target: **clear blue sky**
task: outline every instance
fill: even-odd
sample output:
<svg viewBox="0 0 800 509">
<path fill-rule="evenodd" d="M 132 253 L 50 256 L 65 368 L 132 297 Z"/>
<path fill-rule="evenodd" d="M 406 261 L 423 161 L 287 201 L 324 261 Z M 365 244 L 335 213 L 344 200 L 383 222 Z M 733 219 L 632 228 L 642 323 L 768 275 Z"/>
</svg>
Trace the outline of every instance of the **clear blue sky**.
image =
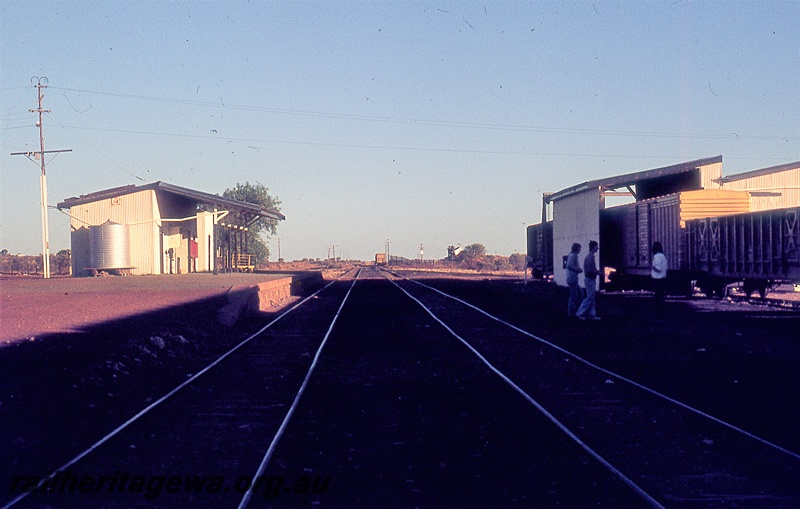
<svg viewBox="0 0 800 509">
<path fill-rule="evenodd" d="M 0 7 L 0 248 L 30 254 L 41 253 L 38 166 L 10 152 L 39 150 L 32 76 L 47 76 L 50 86 L 44 97 L 46 150 L 73 149 L 47 162 L 50 205 L 69 197 L 116 186 L 160 180 L 217 194 L 241 181 L 261 182 L 280 198 L 287 220 L 278 227 L 283 258 L 324 257 L 332 244 L 342 257 L 370 259 L 390 241 L 392 254 L 416 258 L 423 243 L 426 258 L 445 257 L 448 244 L 484 243 L 489 253 L 525 252 L 525 226 L 540 219 L 541 194 L 591 179 L 659 167 L 722 154 L 724 175 L 800 160 L 800 1 L 455 2 L 165 2 L 51 2 L 3 0 Z M 51 253 L 70 246 L 67 216 L 50 210 Z M 270 240 L 274 260 L 278 242 Z"/>
</svg>

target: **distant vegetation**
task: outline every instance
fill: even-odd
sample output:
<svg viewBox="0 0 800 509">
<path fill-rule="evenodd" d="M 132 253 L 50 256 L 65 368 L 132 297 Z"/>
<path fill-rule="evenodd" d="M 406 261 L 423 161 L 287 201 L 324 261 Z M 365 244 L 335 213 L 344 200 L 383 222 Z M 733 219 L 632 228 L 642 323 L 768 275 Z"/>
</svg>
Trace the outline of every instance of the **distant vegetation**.
<svg viewBox="0 0 800 509">
<path fill-rule="evenodd" d="M 470 270 L 481 272 L 523 272 L 525 265 L 525 255 L 518 253 L 507 256 L 486 254 L 486 248 L 481 244 L 472 244 L 460 250 L 448 249 L 449 254 L 447 258 L 440 260 L 421 260 L 392 256 L 391 265 L 411 267 L 420 265 L 438 267 L 443 269 Z M 42 255 L 11 254 L 4 248 L 0 253 L 0 274 L 29 275 L 40 275 L 42 271 Z M 275 268 L 275 265 L 281 265 L 284 270 L 313 270 L 326 268 L 343 263 L 342 258 L 334 259 L 320 259 L 304 258 L 300 260 L 278 264 L 274 262 L 260 264 L 260 268 Z M 71 252 L 68 248 L 50 255 L 50 267 L 52 275 L 70 275 Z M 351 264 L 370 263 L 353 260 Z"/>
<path fill-rule="evenodd" d="M 490 272 L 524 272 L 526 263 L 526 255 L 519 253 L 515 253 L 509 256 L 495 255 L 489 255 L 484 245 L 476 243 L 463 248 L 451 246 L 447 247 L 448 255 L 445 259 L 435 260 L 428 259 L 424 260 L 414 259 L 391 255 L 390 266 L 408 268 L 427 268 L 443 270 Z M 354 266 L 366 264 L 373 265 L 373 261 L 350 260 L 346 261 L 338 257 L 334 259 L 305 258 L 282 264 L 284 269 L 306 269 L 327 268 L 344 264 Z M 269 263 L 270 268 L 275 263 Z M 268 268 L 267 264 L 262 268 Z"/>
<path fill-rule="evenodd" d="M 42 273 L 42 255 L 35 256 L 18 254 L 10 254 L 7 249 L 3 249 L 0 253 L 0 273 L 7 274 L 23 275 L 28 274 L 36 275 Z M 69 275 L 71 263 L 71 250 L 65 249 L 50 255 L 50 268 L 51 274 L 58 275 Z"/>
<path fill-rule="evenodd" d="M 448 249 L 449 254 L 447 258 L 435 260 L 429 259 L 424 260 L 407 258 L 395 255 L 391 256 L 390 267 L 444 271 L 475 271 L 484 273 L 493 272 L 511 272 L 522 273 L 525 269 L 526 256 L 517 252 L 509 256 L 493 255 L 488 255 L 484 246 L 480 244 L 473 244 L 462 249 Z M 279 267 L 284 270 L 317 270 L 352 267 L 375 264 L 373 260 L 346 260 L 339 257 L 335 259 L 306 258 L 278 264 L 272 262 L 263 264 L 258 268 L 267 269 Z"/>
<path fill-rule="evenodd" d="M 254 183 L 246 182 L 244 184 L 238 183 L 232 188 L 226 189 L 223 193 L 223 197 L 248 203 L 257 204 L 279 213 L 281 202 L 277 196 L 270 195 L 269 188 L 258 182 Z M 277 233 L 278 220 L 263 217 L 250 224 L 240 226 L 248 226 L 251 234 L 248 247 L 251 254 L 255 255 L 258 264 L 269 259 L 270 251 L 262 235 L 273 236 Z M 223 236 L 230 234 L 226 231 Z"/>
<path fill-rule="evenodd" d="M 522 272 L 525 268 L 525 255 L 519 253 L 515 253 L 509 256 L 492 255 L 488 255 L 484 245 L 477 243 L 468 245 L 462 249 L 451 246 L 448 247 L 448 256 L 446 261 L 461 268 L 483 272 L 502 271 L 511 271 Z"/>
</svg>

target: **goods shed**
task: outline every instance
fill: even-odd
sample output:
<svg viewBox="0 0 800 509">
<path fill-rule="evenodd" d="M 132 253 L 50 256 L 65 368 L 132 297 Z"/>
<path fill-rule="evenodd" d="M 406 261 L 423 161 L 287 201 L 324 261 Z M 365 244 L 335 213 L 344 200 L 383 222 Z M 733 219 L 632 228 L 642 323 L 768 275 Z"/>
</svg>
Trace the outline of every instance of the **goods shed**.
<svg viewBox="0 0 800 509">
<path fill-rule="evenodd" d="M 719 189 L 722 169 L 722 155 L 669 166 L 585 182 L 545 196 L 544 206 L 552 202 L 552 245 L 554 265 L 554 280 L 561 285 L 567 284 L 562 268 L 562 255 L 568 254 L 573 243 L 578 242 L 584 246 L 583 255 L 590 239 L 599 240 L 598 266 L 604 267 L 604 253 L 610 253 L 618 241 L 607 237 L 601 211 L 606 210 L 606 198 L 612 196 L 628 196 L 637 202 L 650 200 L 662 196 L 705 189 Z"/>
<path fill-rule="evenodd" d="M 747 191 L 750 196 L 750 209 L 754 212 L 795 207 L 800 207 L 800 161 L 746 172 L 719 178 L 716 182 L 720 188 L 730 190 Z"/>
<path fill-rule="evenodd" d="M 67 199 L 57 205 L 60 210 L 69 210 L 71 234 L 72 272 L 74 276 L 85 276 L 101 271 L 129 273 L 137 275 L 229 271 L 252 267 L 248 244 L 251 225 L 260 218 L 286 219 L 281 213 L 258 205 L 231 199 L 158 181 L 140 186 L 130 185 L 96 192 Z"/>
</svg>

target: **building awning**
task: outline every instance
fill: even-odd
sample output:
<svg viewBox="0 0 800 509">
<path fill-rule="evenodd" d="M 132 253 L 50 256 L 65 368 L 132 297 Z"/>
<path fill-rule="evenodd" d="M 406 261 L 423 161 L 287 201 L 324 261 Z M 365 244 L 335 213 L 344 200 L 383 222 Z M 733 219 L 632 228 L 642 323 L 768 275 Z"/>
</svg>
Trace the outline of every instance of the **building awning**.
<svg viewBox="0 0 800 509">
<path fill-rule="evenodd" d="M 716 180 L 714 181 L 722 184 L 760 176 L 768 175 L 781 172 L 800 168 L 800 161 L 797 162 L 789 163 L 776 166 L 744 172 L 728 176 Z"/>
<path fill-rule="evenodd" d="M 643 184 L 664 184 L 655 186 L 661 188 L 665 186 L 675 188 L 673 192 L 687 191 L 696 186 L 691 182 L 698 167 L 722 162 L 722 155 L 686 162 L 675 165 L 632 173 L 590 181 L 575 185 L 544 197 L 546 203 L 550 202 L 592 189 L 599 188 L 606 191 Z M 637 200 L 652 197 L 648 195 L 637 196 Z"/>
<path fill-rule="evenodd" d="M 130 185 L 104 190 L 76 197 L 68 198 L 57 204 L 57 209 L 68 209 L 76 206 L 101 200 L 108 199 L 146 190 L 154 190 L 158 193 L 162 193 L 179 196 L 195 201 L 197 205 L 205 205 L 227 210 L 243 219 L 245 226 L 262 217 L 277 220 L 285 220 L 285 216 L 279 212 L 259 205 L 227 198 L 217 195 L 190 189 L 158 181 L 153 183 L 138 186 Z"/>
</svg>

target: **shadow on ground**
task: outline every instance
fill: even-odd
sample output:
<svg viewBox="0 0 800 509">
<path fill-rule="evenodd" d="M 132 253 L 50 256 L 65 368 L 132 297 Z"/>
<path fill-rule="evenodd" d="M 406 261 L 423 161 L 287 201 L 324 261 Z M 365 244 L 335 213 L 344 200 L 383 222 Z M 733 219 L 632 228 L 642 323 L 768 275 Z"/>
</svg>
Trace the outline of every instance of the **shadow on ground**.
<svg viewBox="0 0 800 509">
<path fill-rule="evenodd" d="M 243 316 L 230 328 L 217 322 L 217 311 L 227 303 L 226 296 L 216 297 L 86 327 L 77 332 L 41 335 L 30 341 L 16 342 L 0 349 L 0 388 L 0 449 L 4 452 L 0 460 L 0 471 L 18 475 L 41 475 L 44 468 L 54 468 L 64 462 L 48 456 L 48 450 L 64 450 L 64 442 L 72 442 L 76 454 L 162 396 L 273 319 L 281 310 Z"/>
</svg>

